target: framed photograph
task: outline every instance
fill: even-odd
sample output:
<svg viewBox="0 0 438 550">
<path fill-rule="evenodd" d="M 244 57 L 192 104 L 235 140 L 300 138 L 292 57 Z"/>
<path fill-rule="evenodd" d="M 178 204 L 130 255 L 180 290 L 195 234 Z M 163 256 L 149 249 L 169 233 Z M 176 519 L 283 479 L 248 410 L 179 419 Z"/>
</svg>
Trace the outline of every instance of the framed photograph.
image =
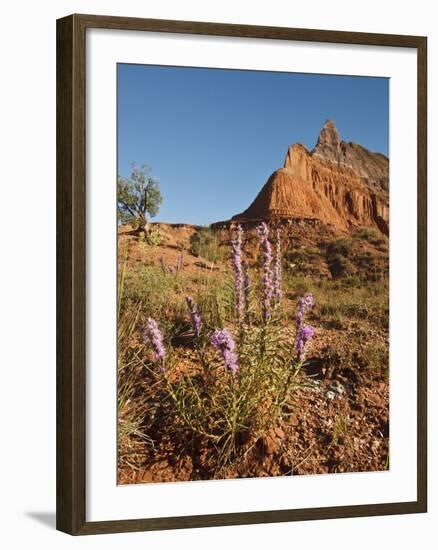
<svg viewBox="0 0 438 550">
<path fill-rule="evenodd" d="M 427 43 L 425 37 L 83 15 L 73 15 L 57 21 L 57 528 L 73 535 L 426 512 L 427 508 L 426 376 L 426 291 Z"/>
</svg>

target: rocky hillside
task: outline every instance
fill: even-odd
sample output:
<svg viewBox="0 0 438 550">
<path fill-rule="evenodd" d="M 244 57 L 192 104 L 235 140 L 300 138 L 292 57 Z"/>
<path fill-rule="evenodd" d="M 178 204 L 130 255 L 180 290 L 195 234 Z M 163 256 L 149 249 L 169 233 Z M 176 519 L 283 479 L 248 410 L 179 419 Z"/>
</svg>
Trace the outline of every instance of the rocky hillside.
<svg viewBox="0 0 438 550">
<path fill-rule="evenodd" d="M 389 232 L 389 161 L 383 154 L 371 152 L 359 145 L 342 141 L 333 121 L 328 120 L 320 132 L 316 145 L 311 152 L 302 144 L 293 144 L 287 152 L 284 165 L 273 173 L 248 209 L 232 218 L 232 221 L 244 223 L 262 219 L 272 221 L 288 219 L 317 220 L 344 231 L 363 226 L 375 226 L 386 236 Z"/>
</svg>

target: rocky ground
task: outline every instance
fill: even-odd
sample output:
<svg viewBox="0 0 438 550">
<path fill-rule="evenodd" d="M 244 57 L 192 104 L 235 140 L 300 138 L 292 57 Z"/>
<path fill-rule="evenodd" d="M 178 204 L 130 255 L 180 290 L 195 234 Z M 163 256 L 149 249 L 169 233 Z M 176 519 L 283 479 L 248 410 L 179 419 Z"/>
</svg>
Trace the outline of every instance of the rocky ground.
<svg viewBox="0 0 438 550">
<path fill-rule="evenodd" d="M 287 420 L 271 430 L 266 437 L 259 439 L 239 461 L 232 465 L 216 469 L 213 449 L 183 433 L 176 434 L 171 427 L 162 425 L 157 432 L 151 434 L 154 443 L 139 443 L 136 453 L 139 459 L 135 467 L 124 464 L 119 471 L 119 484 L 135 483 L 251 477 L 373 471 L 386 470 L 389 466 L 389 441 L 388 386 L 387 380 L 375 381 L 362 379 L 360 384 L 355 383 L 346 376 L 337 376 L 332 379 L 316 378 L 307 381 L 309 386 L 297 393 L 293 414 Z"/>
</svg>

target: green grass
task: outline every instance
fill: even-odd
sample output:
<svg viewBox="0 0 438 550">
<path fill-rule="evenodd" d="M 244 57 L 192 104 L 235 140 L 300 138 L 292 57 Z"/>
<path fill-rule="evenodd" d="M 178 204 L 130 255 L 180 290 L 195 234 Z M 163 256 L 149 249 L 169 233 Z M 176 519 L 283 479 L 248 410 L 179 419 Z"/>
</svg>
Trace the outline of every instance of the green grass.
<svg viewBox="0 0 438 550">
<path fill-rule="evenodd" d="M 294 273 L 305 276 L 312 275 L 316 275 L 318 271 L 318 263 L 321 257 L 321 253 L 317 247 L 301 246 L 288 251 L 284 254 L 283 265 L 289 270 L 293 270 Z"/>
<path fill-rule="evenodd" d="M 315 299 L 314 315 L 318 316 L 321 320 L 333 324 L 335 328 L 342 328 L 348 320 L 362 320 L 367 319 L 383 328 L 387 328 L 389 316 L 388 289 L 387 282 L 370 282 L 366 284 L 361 284 L 360 280 L 349 278 L 342 281 L 323 279 L 318 280 L 310 277 L 296 276 L 286 273 L 283 277 L 283 284 L 287 295 L 291 300 L 307 292 L 312 292 Z"/>
<path fill-rule="evenodd" d="M 171 319 L 179 316 L 184 305 L 184 290 L 187 285 L 187 277 L 183 272 L 177 275 L 163 272 L 161 268 L 157 266 L 150 266 L 138 265 L 127 270 L 124 279 L 124 298 L 123 302 L 126 308 L 133 304 L 141 304 L 142 314 L 147 317 L 152 317 L 158 320 Z"/>
<path fill-rule="evenodd" d="M 343 415 L 339 415 L 335 420 L 333 427 L 332 438 L 331 445 L 337 445 L 341 438 L 345 438 L 348 434 L 348 417 Z"/>
<path fill-rule="evenodd" d="M 233 319 L 234 310 L 233 303 L 234 292 L 230 277 L 227 273 L 219 274 L 207 271 L 201 271 L 197 274 L 181 271 L 177 274 L 164 272 L 159 266 L 137 265 L 121 271 L 124 287 L 121 307 L 127 308 L 140 304 L 142 320 L 148 317 L 154 318 L 170 338 L 178 334 L 188 323 L 188 312 L 186 302 L 186 296 L 192 296 L 198 304 L 204 320 L 207 326 L 220 327 L 227 321 Z"/>
<path fill-rule="evenodd" d="M 210 227 L 201 227 L 192 235 L 190 242 L 190 252 L 196 256 L 201 257 L 208 261 L 216 263 L 224 259 L 224 252 L 220 245 L 217 234 Z"/>
<path fill-rule="evenodd" d="M 230 273 L 216 274 L 201 271 L 198 275 L 182 272 L 178 274 L 164 273 L 159 266 L 138 265 L 122 271 L 124 285 L 123 298 L 120 307 L 124 308 L 141 303 L 141 314 L 143 318 L 154 317 L 169 334 L 173 335 L 181 324 L 187 324 L 188 320 L 185 298 L 191 294 L 197 302 L 207 325 L 211 327 L 221 327 L 228 322 L 234 322 L 233 291 Z M 385 279 L 364 283 L 355 275 L 338 280 L 320 279 L 303 275 L 296 275 L 283 270 L 283 286 L 285 294 L 289 299 L 294 301 L 306 292 L 314 293 L 316 306 L 314 312 L 322 321 L 333 324 L 334 328 L 341 328 L 350 320 L 361 320 L 368 319 L 382 328 L 387 328 L 389 311 L 388 296 L 388 286 Z M 258 278 L 256 271 L 252 270 L 253 282 Z M 258 292 L 256 284 L 253 291 Z"/>
</svg>

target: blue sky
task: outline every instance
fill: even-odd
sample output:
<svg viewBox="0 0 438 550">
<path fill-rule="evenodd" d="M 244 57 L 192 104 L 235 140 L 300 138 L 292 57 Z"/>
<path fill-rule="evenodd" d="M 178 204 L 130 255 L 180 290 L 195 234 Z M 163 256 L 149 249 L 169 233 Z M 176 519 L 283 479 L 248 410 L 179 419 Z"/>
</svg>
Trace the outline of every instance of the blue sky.
<svg viewBox="0 0 438 550">
<path fill-rule="evenodd" d="M 187 68 L 118 64 L 118 173 L 128 177 L 132 163 L 149 165 L 153 176 L 158 177 L 164 200 L 159 213 L 153 221 L 204 224 L 226 219 L 248 207 L 273 171 L 282 166 L 289 145 L 301 141 L 311 150 L 326 119 L 333 118 L 343 140 L 359 143 L 371 150 L 388 154 L 389 140 L 389 80 L 381 78 L 316 75 L 308 74 Z"/>
</svg>

